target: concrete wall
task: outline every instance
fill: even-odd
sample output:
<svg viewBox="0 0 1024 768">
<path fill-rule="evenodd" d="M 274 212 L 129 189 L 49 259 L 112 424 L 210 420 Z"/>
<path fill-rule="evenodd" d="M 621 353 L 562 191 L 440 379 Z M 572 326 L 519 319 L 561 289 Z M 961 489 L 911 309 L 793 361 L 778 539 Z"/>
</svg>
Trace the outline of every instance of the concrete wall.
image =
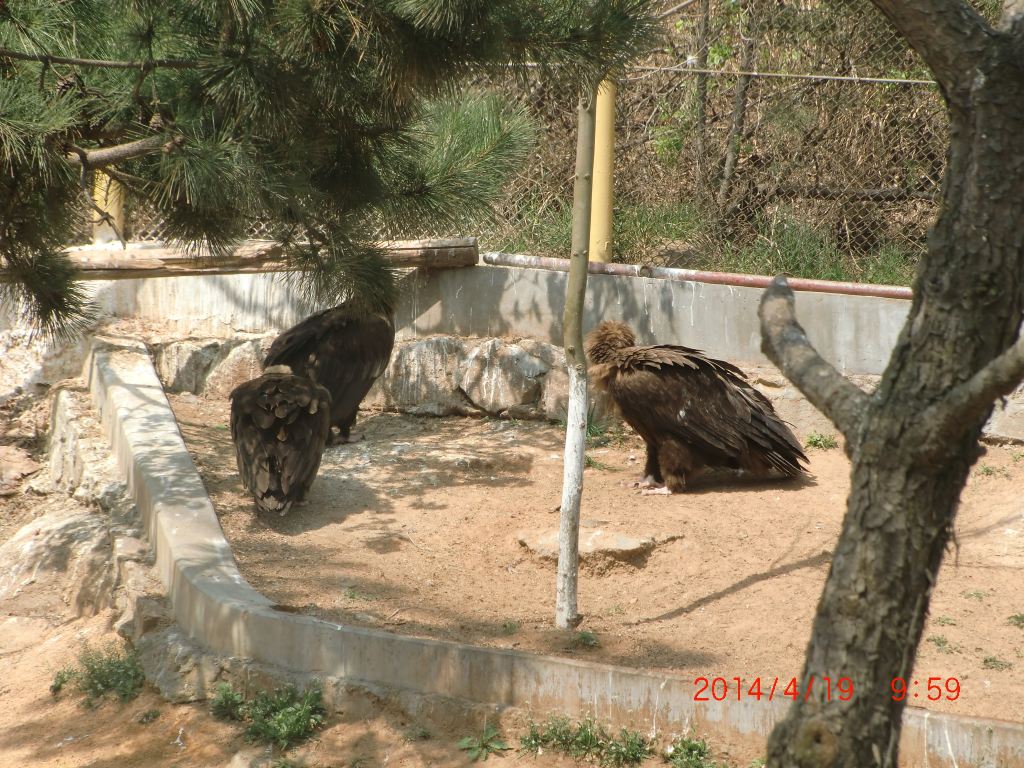
<svg viewBox="0 0 1024 768">
<path fill-rule="evenodd" d="M 441 332 L 473 337 L 525 337 L 560 345 L 566 274 L 545 270 L 481 265 L 462 269 L 408 273 L 403 280 L 402 299 L 396 314 L 400 339 L 411 339 Z M 103 314 L 159 322 L 174 336 L 228 336 L 244 332 L 259 333 L 286 328 L 319 308 L 301 300 L 281 274 L 235 274 L 86 282 Z M 761 289 L 642 278 L 590 275 L 588 282 L 586 328 L 603 319 L 622 319 L 636 328 L 641 340 L 685 344 L 731 360 L 762 363 L 757 309 Z M 876 374 L 882 371 L 908 311 L 907 301 L 820 293 L 798 293 L 798 317 L 823 356 L 847 374 Z M 6 326 L 0 316 L 0 331 Z"/>
<path fill-rule="evenodd" d="M 756 363 L 767 362 L 760 351 L 760 332 L 757 310 L 761 289 L 647 278 L 589 275 L 584 328 L 590 328 L 602 319 L 620 319 L 635 327 L 642 342 L 678 343 L 703 349 L 714 356 Z M 480 337 L 523 336 L 561 345 L 566 273 L 538 269 L 480 266 L 469 269 L 446 271 L 410 279 L 399 314 L 400 323 L 412 337 L 444 332 Z M 908 301 L 821 293 L 797 293 L 798 318 L 822 355 L 847 374 L 881 374 L 909 310 Z"/>
</svg>

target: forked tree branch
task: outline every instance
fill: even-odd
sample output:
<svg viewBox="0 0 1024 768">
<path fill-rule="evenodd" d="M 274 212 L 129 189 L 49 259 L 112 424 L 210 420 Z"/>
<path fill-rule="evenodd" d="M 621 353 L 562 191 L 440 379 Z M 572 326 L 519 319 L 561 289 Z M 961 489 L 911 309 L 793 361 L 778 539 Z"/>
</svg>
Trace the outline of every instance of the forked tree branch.
<svg viewBox="0 0 1024 768">
<path fill-rule="evenodd" d="M 855 444 L 855 438 L 867 401 L 867 395 L 843 376 L 814 349 L 796 318 L 794 296 L 784 276 L 779 275 L 765 291 L 759 307 L 762 335 L 762 351 L 819 411 L 828 417 L 846 438 L 849 444 Z"/>
<path fill-rule="evenodd" d="M 75 147 L 66 156 L 67 161 L 73 165 L 82 165 L 88 168 L 100 168 L 160 151 L 169 152 L 185 144 L 185 138 L 181 135 L 170 137 L 159 135 L 115 146 L 89 150 L 85 150 Z"/>
<path fill-rule="evenodd" d="M 917 427 L 909 437 L 913 444 L 919 445 L 924 455 L 931 455 L 942 450 L 949 440 L 966 428 L 997 398 L 1010 394 L 1024 378 L 1024 334 L 1015 343 L 965 382 L 953 388 L 942 398 L 928 407 L 922 414 Z"/>
<path fill-rule="evenodd" d="M 983 49 L 990 41 L 991 29 L 984 18 L 963 0 L 871 0 L 874 4 L 921 57 L 934 75 L 948 98 L 955 103 L 964 103 L 976 64 L 980 62 Z"/>
</svg>

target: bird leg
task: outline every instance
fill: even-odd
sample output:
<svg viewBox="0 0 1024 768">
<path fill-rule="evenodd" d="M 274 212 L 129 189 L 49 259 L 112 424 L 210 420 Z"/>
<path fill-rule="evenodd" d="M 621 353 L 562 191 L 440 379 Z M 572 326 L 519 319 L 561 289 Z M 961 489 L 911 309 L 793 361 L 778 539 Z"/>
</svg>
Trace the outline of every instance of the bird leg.
<svg viewBox="0 0 1024 768">
<path fill-rule="evenodd" d="M 365 433 L 359 433 L 351 434 L 349 428 L 344 428 L 332 427 L 331 431 L 328 437 L 327 445 L 341 445 L 359 442 L 365 439 Z"/>
<path fill-rule="evenodd" d="M 654 443 L 646 442 L 647 453 L 643 475 L 640 480 L 632 484 L 633 488 L 647 489 L 657 487 L 661 485 L 663 481 L 659 462 L 657 446 Z"/>
</svg>

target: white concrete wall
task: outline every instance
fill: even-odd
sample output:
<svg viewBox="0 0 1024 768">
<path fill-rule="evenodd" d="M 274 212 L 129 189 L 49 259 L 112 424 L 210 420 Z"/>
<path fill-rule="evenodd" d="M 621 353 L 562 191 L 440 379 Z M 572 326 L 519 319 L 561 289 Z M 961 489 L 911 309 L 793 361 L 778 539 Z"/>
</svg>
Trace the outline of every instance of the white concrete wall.
<svg viewBox="0 0 1024 768">
<path fill-rule="evenodd" d="M 440 333 L 450 333 L 473 337 L 527 337 L 560 345 L 566 274 L 547 270 L 485 266 L 408 274 L 403 280 L 402 297 L 397 313 L 400 340 Z M 760 289 L 643 278 L 591 275 L 588 280 L 586 329 L 603 319 L 621 319 L 635 327 L 641 340 L 683 344 L 700 348 L 712 355 L 743 362 L 763 362 L 757 313 Z M 246 332 L 259 333 L 286 328 L 317 309 L 297 296 L 280 274 L 235 274 L 87 282 L 103 314 L 161 322 L 171 335 L 224 337 Z M 909 301 L 818 293 L 797 294 L 798 317 L 823 356 L 847 374 L 876 374 L 882 371 L 908 311 Z M 10 318 L 0 317 L 0 330 L 10 326 Z"/>
</svg>

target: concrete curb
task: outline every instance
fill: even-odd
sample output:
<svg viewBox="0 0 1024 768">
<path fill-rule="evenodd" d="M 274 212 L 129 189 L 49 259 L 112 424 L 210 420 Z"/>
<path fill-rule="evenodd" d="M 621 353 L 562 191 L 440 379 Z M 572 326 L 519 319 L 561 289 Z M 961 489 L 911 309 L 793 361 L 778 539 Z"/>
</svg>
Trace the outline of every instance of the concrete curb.
<svg viewBox="0 0 1024 768">
<path fill-rule="evenodd" d="M 523 707 L 542 713 L 555 711 L 574 716 L 589 714 L 613 726 L 624 725 L 668 733 L 693 731 L 761 748 L 773 724 L 786 712 L 788 701 L 693 702 L 694 681 L 680 676 L 441 641 L 400 636 L 281 612 L 243 579 L 176 424 L 144 344 L 133 340 L 94 338 L 85 365 L 85 377 L 116 458 L 138 506 L 154 552 L 158 574 L 166 587 L 177 622 L 196 642 L 221 655 L 247 658 L 297 674 L 308 674 L 395 692 L 448 697 L 500 707 Z M 901 763 L 910 766 L 977 766 L 1024 767 L 1024 724 L 941 714 L 908 707 L 904 723 Z"/>
</svg>

